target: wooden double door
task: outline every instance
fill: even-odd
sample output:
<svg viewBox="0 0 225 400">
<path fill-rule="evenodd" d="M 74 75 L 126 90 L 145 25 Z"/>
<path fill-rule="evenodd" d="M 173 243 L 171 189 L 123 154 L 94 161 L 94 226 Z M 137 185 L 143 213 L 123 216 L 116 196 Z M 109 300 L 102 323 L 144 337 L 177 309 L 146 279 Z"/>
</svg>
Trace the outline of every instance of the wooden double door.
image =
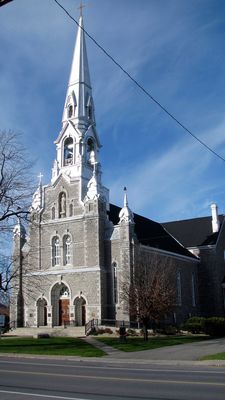
<svg viewBox="0 0 225 400">
<path fill-rule="evenodd" d="M 67 323 L 70 319 L 69 301 L 69 299 L 59 299 L 59 325 L 63 325 Z"/>
</svg>

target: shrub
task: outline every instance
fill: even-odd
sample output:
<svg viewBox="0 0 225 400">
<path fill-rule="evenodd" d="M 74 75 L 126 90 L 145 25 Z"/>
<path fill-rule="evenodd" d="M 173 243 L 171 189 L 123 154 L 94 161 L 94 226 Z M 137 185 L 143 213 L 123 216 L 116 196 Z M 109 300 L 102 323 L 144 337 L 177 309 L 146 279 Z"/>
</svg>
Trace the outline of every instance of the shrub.
<svg viewBox="0 0 225 400">
<path fill-rule="evenodd" d="M 105 328 L 104 331 L 104 333 L 111 334 L 113 333 L 112 329 L 109 328 Z"/>
<path fill-rule="evenodd" d="M 175 326 L 169 325 L 164 328 L 164 333 L 167 335 L 176 335 L 177 331 L 177 328 Z"/>
<path fill-rule="evenodd" d="M 104 334 L 105 332 L 106 331 L 102 328 L 98 328 L 97 330 L 97 334 Z"/>
<path fill-rule="evenodd" d="M 127 331 L 128 335 L 133 336 L 137 335 L 136 334 L 136 333 L 135 329 L 132 329 L 130 327 Z"/>
<path fill-rule="evenodd" d="M 205 333 L 211 336 L 216 336 L 220 337 L 225 336 L 225 318 L 219 317 L 210 317 L 212 318 L 207 318 L 205 319 L 203 328 L 204 332 Z"/>
<path fill-rule="evenodd" d="M 205 318 L 203 317 L 190 317 L 185 323 L 183 327 L 183 329 L 194 334 L 197 334 L 204 331 L 204 326 Z"/>
</svg>

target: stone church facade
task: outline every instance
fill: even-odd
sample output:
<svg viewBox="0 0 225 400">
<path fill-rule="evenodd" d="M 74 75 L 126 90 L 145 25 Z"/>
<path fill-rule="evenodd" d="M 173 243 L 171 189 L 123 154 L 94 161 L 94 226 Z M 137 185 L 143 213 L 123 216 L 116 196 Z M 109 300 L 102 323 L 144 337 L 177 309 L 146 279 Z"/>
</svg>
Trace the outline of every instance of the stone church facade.
<svg viewBox="0 0 225 400">
<path fill-rule="evenodd" d="M 201 288 L 205 281 L 204 274 L 207 269 L 201 259 L 204 249 L 199 254 L 197 243 L 194 250 L 175 237 L 170 227 L 132 213 L 128 205 L 126 189 L 124 193 L 124 206 L 120 208 L 109 203 L 109 191 L 101 182 L 101 166 L 99 160 L 100 142 L 96 127 L 92 94 L 82 16 L 80 18 L 63 114 L 61 131 L 55 141 L 56 149 L 56 159 L 53 166 L 51 184 L 43 186 L 41 180 L 35 193 L 30 211 L 30 222 L 27 235 L 19 220 L 14 230 L 14 270 L 19 272 L 15 278 L 15 286 L 12 296 L 11 321 L 16 321 L 18 326 L 59 326 L 68 323 L 80 326 L 93 319 L 105 320 L 130 321 L 130 315 L 121 295 L 121 279 L 124 274 L 130 279 L 137 254 L 157 255 L 163 259 L 172 259 L 176 266 L 177 302 L 172 322 L 179 324 L 190 315 L 199 315 L 205 304 L 204 293 Z M 223 234 L 220 244 L 222 257 L 218 275 L 215 266 L 213 294 L 218 288 L 223 291 L 222 282 L 224 274 L 224 253 L 225 243 Z M 222 293 L 219 297 L 216 313 L 222 315 L 224 310 Z M 216 250 L 211 246 L 206 249 L 214 254 Z"/>
</svg>

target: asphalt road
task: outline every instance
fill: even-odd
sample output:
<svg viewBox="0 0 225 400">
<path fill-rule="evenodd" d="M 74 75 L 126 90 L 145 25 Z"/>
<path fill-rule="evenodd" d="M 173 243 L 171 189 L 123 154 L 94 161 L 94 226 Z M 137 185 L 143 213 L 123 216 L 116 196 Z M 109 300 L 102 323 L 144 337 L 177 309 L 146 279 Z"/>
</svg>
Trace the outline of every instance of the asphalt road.
<svg viewBox="0 0 225 400">
<path fill-rule="evenodd" d="M 162 400 L 225 400 L 225 368 L 198 366 L 171 366 L 148 364 L 138 364 L 101 361 L 91 361 L 36 359 L 1 357 L 0 362 L 0 400 L 47 400 L 51 399 L 72 400 L 133 400 L 137 399 Z"/>
</svg>

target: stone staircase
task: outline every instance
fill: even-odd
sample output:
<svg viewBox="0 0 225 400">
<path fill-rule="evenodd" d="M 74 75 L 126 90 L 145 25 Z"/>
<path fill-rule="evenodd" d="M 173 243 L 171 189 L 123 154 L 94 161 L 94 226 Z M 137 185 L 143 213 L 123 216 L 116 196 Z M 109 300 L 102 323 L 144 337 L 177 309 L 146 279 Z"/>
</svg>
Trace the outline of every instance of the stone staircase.
<svg viewBox="0 0 225 400">
<path fill-rule="evenodd" d="M 63 337 L 67 336 L 68 337 L 85 337 L 85 328 L 84 326 L 78 327 L 67 327 L 65 328 L 60 326 L 51 328 L 51 327 L 44 326 L 42 327 L 34 328 L 36 327 L 17 328 L 6 333 L 5 336 L 29 337 L 38 337 L 38 335 L 47 335 L 56 337 L 59 336 Z"/>
</svg>

